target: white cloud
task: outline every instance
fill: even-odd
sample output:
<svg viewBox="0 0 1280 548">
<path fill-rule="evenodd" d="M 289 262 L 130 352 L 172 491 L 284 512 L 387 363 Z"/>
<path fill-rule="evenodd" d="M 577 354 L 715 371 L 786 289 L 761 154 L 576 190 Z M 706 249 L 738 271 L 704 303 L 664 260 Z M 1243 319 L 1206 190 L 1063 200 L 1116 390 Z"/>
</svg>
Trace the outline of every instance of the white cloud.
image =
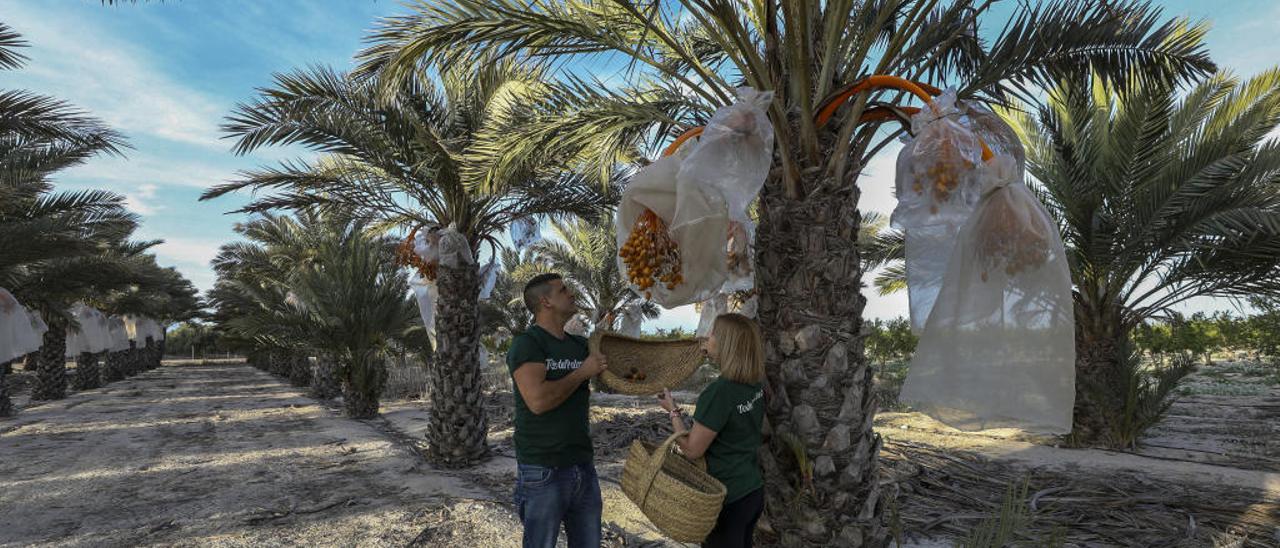
<svg viewBox="0 0 1280 548">
<path fill-rule="evenodd" d="M 160 210 L 165 209 L 163 205 L 153 203 L 152 200 L 156 197 L 157 186 L 153 184 L 144 184 L 138 186 L 134 192 L 124 192 L 125 204 L 128 209 L 140 215 L 151 215 Z"/>
<path fill-rule="evenodd" d="M 211 260 L 215 258 L 221 245 L 219 241 L 184 238 L 165 238 L 165 242 L 155 248 L 156 254 L 161 263 L 176 263 L 180 265 L 197 266 L 207 269 Z"/>
<path fill-rule="evenodd" d="M 25 53 L 31 57 L 31 63 L 11 76 L 31 88 L 56 91 L 55 95 L 95 114 L 113 127 L 130 135 L 146 135 L 170 141 L 226 150 L 227 144 L 219 140 L 218 123 L 226 108 L 214 99 L 167 76 L 149 58 L 147 52 L 84 21 L 79 21 L 71 33 L 64 20 L 26 11 L 27 4 L 12 3 L 6 5 L 5 21 L 20 31 L 32 47 Z"/>
<path fill-rule="evenodd" d="M 204 188 L 233 179 L 235 175 L 235 168 L 213 165 L 204 161 L 183 159 L 170 156 L 139 154 L 128 158 L 112 157 L 99 157 L 84 165 L 71 168 L 61 176 L 92 182 L 97 186 L 124 193 L 140 182 L 151 185 Z"/>
</svg>

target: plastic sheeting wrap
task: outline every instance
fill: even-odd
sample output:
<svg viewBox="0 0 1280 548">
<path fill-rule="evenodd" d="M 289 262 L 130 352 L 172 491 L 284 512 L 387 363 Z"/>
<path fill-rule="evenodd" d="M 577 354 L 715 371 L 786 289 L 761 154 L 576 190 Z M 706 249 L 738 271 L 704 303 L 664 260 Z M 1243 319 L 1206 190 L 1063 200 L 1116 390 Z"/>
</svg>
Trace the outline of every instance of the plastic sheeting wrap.
<svg viewBox="0 0 1280 548">
<path fill-rule="evenodd" d="M 639 337 L 642 331 L 643 315 L 638 305 L 632 305 L 623 308 L 621 312 L 621 318 L 620 327 L 618 331 L 621 334 L 632 337 Z"/>
<path fill-rule="evenodd" d="M 451 268 L 458 268 L 476 263 L 466 236 L 459 232 L 453 224 L 451 225 L 439 233 L 439 265 Z"/>
<path fill-rule="evenodd" d="M 75 357 L 82 353 L 98 353 L 109 349 L 113 342 L 109 332 L 108 318 L 99 311 L 78 302 L 69 310 L 79 325 L 79 329 L 67 328 L 66 356 Z"/>
<path fill-rule="evenodd" d="M 895 218 L 907 235 L 908 272 L 913 326 L 924 316 L 923 330 L 899 399 L 954 427 L 966 430 L 1008 427 L 1043 433 L 1069 433 L 1075 394 L 1075 351 L 1070 269 L 1057 225 L 1023 182 L 1022 152 L 1009 128 L 985 110 L 965 106 L 970 115 L 958 117 L 992 149 L 992 158 L 975 165 L 955 164 L 967 172 L 950 177 L 978 187 L 950 194 L 957 200 L 936 210 L 907 206 L 901 219 Z M 912 153 L 929 159 L 922 147 L 911 147 Z M 972 212 L 960 218 L 973 195 Z"/>
<path fill-rule="evenodd" d="M 490 298 L 496 285 L 498 273 L 498 265 L 495 259 L 491 259 L 488 263 L 479 270 L 480 283 L 479 300 L 486 300 Z"/>
<path fill-rule="evenodd" d="M 164 337 L 164 332 L 156 322 L 149 318 L 133 316 L 123 316 L 127 337 L 135 342 L 140 349 L 145 346 L 146 338 L 150 337 L 155 341 L 161 341 Z"/>
<path fill-rule="evenodd" d="M 108 350 L 112 352 L 117 352 L 129 349 L 129 337 L 126 329 L 124 320 L 118 316 L 113 316 L 108 319 L 108 332 L 111 338 L 112 343 Z"/>
<path fill-rule="evenodd" d="M 47 327 L 39 315 L 26 309 L 5 288 L 0 288 L 0 363 L 14 360 L 41 348 L 43 334 L 47 331 Z"/>
<path fill-rule="evenodd" d="M 587 323 L 578 315 L 576 315 L 568 321 L 564 327 L 564 331 L 569 334 L 577 336 L 586 337 L 588 334 Z"/>
<path fill-rule="evenodd" d="M 410 281 L 418 306 L 423 325 L 428 333 L 434 340 L 435 334 L 435 302 L 437 299 L 437 290 L 435 285 L 428 282 L 420 277 L 415 275 Z"/>
<path fill-rule="evenodd" d="M 766 179 L 772 162 L 773 130 L 766 111 L 773 94 L 742 87 L 738 92 L 738 102 L 717 110 L 696 143 L 682 147 L 674 154 L 661 158 L 637 172 L 624 191 L 617 218 L 618 246 L 623 249 L 644 209 L 652 210 L 666 225 L 668 234 L 677 245 L 682 281 L 671 288 L 659 283 L 648 289 L 635 288 L 638 292 L 649 293 L 653 301 L 667 308 L 703 301 L 722 291 L 728 282 L 737 285 L 752 284 L 749 241 L 740 239 L 731 243 L 731 227 L 737 222 L 736 232 L 750 231 L 751 225 L 747 208 L 754 201 Z M 745 253 L 739 256 L 731 274 L 729 263 L 731 244 Z M 620 270 L 628 272 L 625 262 L 619 259 Z"/>
<path fill-rule="evenodd" d="M 512 223 L 509 228 L 509 234 L 515 249 L 520 250 L 525 248 L 541 240 L 540 228 L 536 219 L 526 217 L 517 220 Z"/>
<path fill-rule="evenodd" d="M 719 294 L 701 304 L 699 323 L 695 333 L 695 337 L 706 337 L 710 335 L 713 328 L 715 319 L 719 316 L 729 311 L 728 296 L 723 294 Z"/>
</svg>

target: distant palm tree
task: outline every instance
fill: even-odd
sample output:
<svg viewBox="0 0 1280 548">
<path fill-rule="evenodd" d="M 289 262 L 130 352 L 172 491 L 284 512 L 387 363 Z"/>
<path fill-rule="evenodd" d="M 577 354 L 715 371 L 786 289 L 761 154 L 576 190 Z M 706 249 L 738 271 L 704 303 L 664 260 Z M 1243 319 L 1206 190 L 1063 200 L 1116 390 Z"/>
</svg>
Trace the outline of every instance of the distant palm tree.
<svg viewBox="0 0 1280 548">
<path fill-rule="evenodd" d="M 245 188 L 280 191 L 252 201 L 243 211 L 340 206 L 384 229 L 453 225 L 466 239 L 474 257 L 484 242 L 496 250 L 498 233 L 519 219 L 568 216 L 599 217 L 616 197 L 588 178 L 565 170 L 566 157 L 524 163 L 495 179 L 471 158 L 490 151 L 496 134 L 509 130 L 511 116 L 548 93 L 539 67 L 501 60 L 477 65 L 457 65 L 441 72 L 439 84 L 425 77 L 382 91 L 375 82 L 317 68 L 283 75 L 253 103 L 241 105 L 224 128 L 237 139 L 236 152 L 245 153 L 269 145 L 300 144 L 326 154 L 313 163 L 296 162 L 248 173 L 241 180 L 210 189 L 202 200 Z M 429 373 L 433 420 L 427 429 L 428 457 L 446 467 L 467 465 L 488 456 L 486 419 L 483 408 L 478 359 L 479 325 L 477 317 L 479 281 L 475 265 L 440 268 L 436 326 L 439 343 Z"/>
<path fill-rule="evenodd" d="M 337 224 L 330 222 L 324 226 L 329 230 L 314 247 L 306 250 L 311 259 L 292 267 L 286 281 L 276 288 L 288 287 L 293 296 L 280 299 L 268 310 L 231 319 L 228 324 L 231 329 L 260 340 L 271 340 L 284 347 L 293 347 L 297 344 L 316 349 L 323 358 L 335 361 L 340 379 L 345 413 L 354 418 L 371 418 L 378 414 L 379 396 L 387 376 L 386 357 L 416 324 L 416 308 L 408 295 L 408 281 L 392 260 L 393 248 L 386 239 L 371 236 L 362 223 Z M 255 304 L 267 303 L 261 292 L 255 292 Z"/>
</svg>

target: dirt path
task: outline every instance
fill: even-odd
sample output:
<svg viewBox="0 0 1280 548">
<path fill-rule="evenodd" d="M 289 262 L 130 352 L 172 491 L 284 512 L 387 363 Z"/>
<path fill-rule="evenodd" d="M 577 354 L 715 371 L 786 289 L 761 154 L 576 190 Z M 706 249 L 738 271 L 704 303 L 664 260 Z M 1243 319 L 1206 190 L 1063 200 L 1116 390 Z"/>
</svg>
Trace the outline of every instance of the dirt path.
<svg viewBox="0 0 1280 548">
<path fill-rule="evenodd" d="M 404 546 L 441 518 L 440 507 L 470 498 L 483 500 L 491 497 L 460 477 L 423 473 L 421 459 L 377 429 L 377 424 L 345 419 L 263 372 L 241 365 L 188 365 L 164 367 L 100 389 L 75 394 L 64 400 L 30 407 L 0 426 L 0 546 L 280 545 Z M 509 539 L 485 538 L 480 530 L 475 545 L 502 546 Z"/>
</svg>

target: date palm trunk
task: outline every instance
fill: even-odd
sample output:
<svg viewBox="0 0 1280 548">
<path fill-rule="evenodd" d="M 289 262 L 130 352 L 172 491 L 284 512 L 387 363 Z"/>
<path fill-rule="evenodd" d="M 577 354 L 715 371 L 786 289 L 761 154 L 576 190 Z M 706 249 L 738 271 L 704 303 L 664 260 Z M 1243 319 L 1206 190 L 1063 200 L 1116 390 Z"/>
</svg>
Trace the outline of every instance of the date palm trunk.
<svg viewBox="0 0 1280 548">
<path fill-rule="evenodd" d="M 427 431 L 427 458 L 436 465 L 450 468 L 467 466 L 488 458 L 487 421 L 483 404 L 482 373 L 479 362 L 479 332 L 478 311 L 479 279 L 476 269 L 468 264 L 460 268 L 440 267 L 437 283 L 439 288 L 438 312 L 436 322 L 438 347 L 428 372 L 428 398 L 430 409 L 430 420 Z"/>
<path fill-rule="evenodd" d="M 313 374 L 311 379 L 310 392 L 311 396 L 320 399 L 334 399 L 341 393 L 341 381 L 338 375 L 338 368 L 334 359 L 322 353 L 317 358 Z"/>
<path fill-rule="evenodd" d="M 1073 430 L 1067 441 L 1072 445 L 1085 446 L 1104 444 L 1112 438 L 1107 415 L 1123 407 L 1123 393 L 1105 382 L 1112 372 L 1121 365 L 1122 353 L 1130 332 L 1123 322 L 1121 309 L 1099 297 L 1100 291 L 1090 291 L 1086 288 L 1092 284 L 1086 282 L 1084 290 L 1077 293 L 1074 312 L 1076 320 L 1076 400 L 1073 412 Z"/>
<path fill-rule="evenodd" d="M 293 386 L 302 387 L 308 387 L 311 385 L 312 373 L 310 359 L 303 353 L 298 353 L 289 355 L 290 360 L 289 377 L 290 382 Z"/>
<path fill-rule="evenodd" d="M 106 353 L 102 374 L 103 382 L 106 383 L 116 382 L 122 380 L 126 377 L 125 365 L 126 357 L 126 351 L 111 351 Z"/>
<path fill-rule="evenodd" d="M 82 352 L 77 355 L 76 362 L 76 373 L 73 379 L 73 388 L 78 391 L 91 389 L 100 387 L 102 383 L 98 364 L 99 354 L 87 352 Z"/>
<path fill-rule="evenodd" d="M 788 196 L 779 180 L 768 181 L 760 198 L 761 219 L 757 234 L 757 266 L 758 316 L 765 337 L 768 386 L 767 416 L 772 432 L 761 460 L 765 473 L 767 518 L 773 529 L 782 532 L 779 541 L 784 546 L 885 546 L 889 540 L 881 519 L 886 504 L 877 481 L 878 454 L 883 441 L 872 429 L 876 403 L 860 333 L 865 300 L 860 292 L 863 274 L 857 244 L 860 219 L 857 207 L 860 193 L 854 181 L 819 180 L 804 180 L 807 196 Z"/>
<path fill-rule="evenodd" d="M 342 387 L 344 411 L 348 417 L 359 419 L 375 418 L 378 414 L 380 405 L 379 396 L 388 376 L 385 358 L 374 354 L 364 356 L 357 356 L 343 368 L 343 380 Z"/>
<path fill-rule="evenodd" d="M 67 321 L 57 316 L 45 319 L 49 329 L 44 334 L 37 364 L 37 378 L 31 397 L 32 401 L 43 401 L 65 399 L 68 385 L 65 364 L 66 338 Z"/>
<path fill-rule="evenodd" d="M 6 362 L 0 365 L 0 417 L 6 417 L 14 415 L 16 410 L 11 400 L 8 384 L 8 376 L 11 371 L 12 362 Z"/>
</svg>

